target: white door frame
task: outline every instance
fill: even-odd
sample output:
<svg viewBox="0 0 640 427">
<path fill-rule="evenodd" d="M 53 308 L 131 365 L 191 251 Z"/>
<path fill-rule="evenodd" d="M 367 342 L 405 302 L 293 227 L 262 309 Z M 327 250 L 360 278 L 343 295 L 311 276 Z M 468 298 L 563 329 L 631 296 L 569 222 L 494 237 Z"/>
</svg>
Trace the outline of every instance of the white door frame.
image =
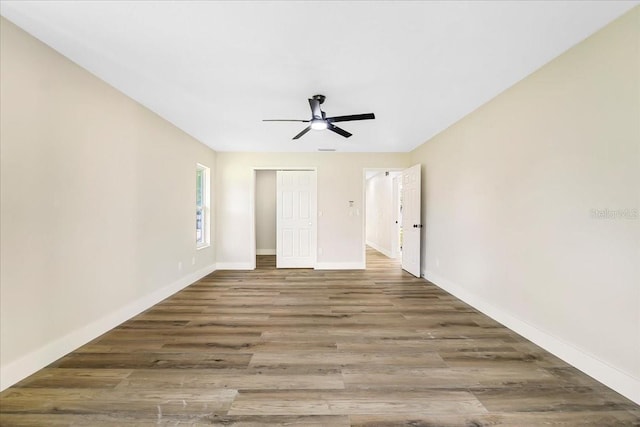
<svg viewBox="0 0 640 427">
<path fill-rule="evenodd" d="M 251 240 L 250 250 L 251 248 L 251 259 L 250 266 L 253 271 L 256 267 L 256 192 L 256 187 L 257 171 L 266 170 L 272 171 L 283 170 L 304 170 L 315 171 L 317 181 L 317 167 L 252 167 L 252 174 L 250 194 L 249 207 L 251 214 L 251 220 L 249 226 L 249 236 Z M 317 235 L 317 220 L 314 223 L 316 237 Z M 316 202 L 317 200 L 317 191 L 316 193 Z"/>
<path fill-rule="evenodd" d="M 400 172 L 408 168 L 405 167 L 390 167 L 382 168 L 378 167 L 372 168 L 367 168 L 363 168 L 362 189 L 362 198 L 363 204 L 362 211 L 362 234 L 363 238 L 362 251 L 362 259 L 366 269 L 366 214 L 366 185 L 367 177 L 368 173 L 374 172 L 376 173 L 388 171 L 391 172 Z"/>
</svg>

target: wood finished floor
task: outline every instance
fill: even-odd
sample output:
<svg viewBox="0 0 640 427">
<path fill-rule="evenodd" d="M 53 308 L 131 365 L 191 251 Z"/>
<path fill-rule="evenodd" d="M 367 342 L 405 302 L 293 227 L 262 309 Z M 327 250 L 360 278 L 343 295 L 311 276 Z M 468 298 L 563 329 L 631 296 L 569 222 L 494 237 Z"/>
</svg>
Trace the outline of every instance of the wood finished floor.
<svg viewBox="0 0 640 427">
<path fill-rule="evenodd" d="M 0 426 L 204 425 L 237 426 L 291 425 L 296 426 L 522 426 L 551 425 L 576 426 L 640 426 L 640 407 L 583 374 L 426 281 L 403 273 L 396 262 L 368 249 L 366 271 L 275 270 L 273 257 L 260 257 L 256 271 L 217 271 L 0 394 Z"/>
</svg>

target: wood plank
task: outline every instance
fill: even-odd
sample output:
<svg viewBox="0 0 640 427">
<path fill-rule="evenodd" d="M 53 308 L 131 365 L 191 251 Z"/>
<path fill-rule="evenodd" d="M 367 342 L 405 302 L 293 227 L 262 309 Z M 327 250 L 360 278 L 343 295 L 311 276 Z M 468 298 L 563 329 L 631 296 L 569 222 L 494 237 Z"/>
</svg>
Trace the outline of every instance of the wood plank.
<svg viewBox="0 0 640 427">
<path fill-rule="evenodd" d="M 257 414 L 274 415 L 308 414 L 321 415 L 370 414 L 412 413 L 435 414 L 447 414 L 456 412 L 482 414 L 487 412 L 484 408 L 471 393 L 464 391 L 443 391 L 435 392 L 423 391 L 417 392 L 397 391 L 390 395 L 387 391 L 366 390 L 334 391 L 330 392 L 312 391 L 243 391 L 238 394 L 229 411 L 231 415 Z"/>
<path fill-rule="evenodd" d="M 217 271 L 57 361 L 0 394 L 0 426 L 84 425 L 101 426 L 199 425 L 252 426 L 290 425 L 311 426 L 535 426 L 539 425 L 640 426 L 640 407 L 424 280 L 400 271 L 399 264 L 368 248 L 366 270 L 349 271 L 275 270 L 273 257 L 258 259 L 258 269 L 251 271 Z"/>
</svg>

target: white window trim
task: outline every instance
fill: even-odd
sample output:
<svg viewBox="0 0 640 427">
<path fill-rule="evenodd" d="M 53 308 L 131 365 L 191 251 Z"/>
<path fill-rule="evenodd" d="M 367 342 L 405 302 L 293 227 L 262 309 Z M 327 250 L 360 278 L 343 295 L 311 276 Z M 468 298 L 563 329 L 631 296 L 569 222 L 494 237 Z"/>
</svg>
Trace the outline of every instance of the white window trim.
<svg viewBox="0 0 640 427">
<path fill-rule="evenodd" d="M 204 249 L 210 246 L 211 227 L 210 226 L 210 168 L 197 162 L 196 167 L 196 171 L 202 171 L 203 173 L 202 205 L 203 211 L 203 226 L 202 228 L 204 236 L 203 241 L 198 241 L 196 235 L 196 250 Z M 196 199 L 197 201 L 197 194 Z"/>
</svg>

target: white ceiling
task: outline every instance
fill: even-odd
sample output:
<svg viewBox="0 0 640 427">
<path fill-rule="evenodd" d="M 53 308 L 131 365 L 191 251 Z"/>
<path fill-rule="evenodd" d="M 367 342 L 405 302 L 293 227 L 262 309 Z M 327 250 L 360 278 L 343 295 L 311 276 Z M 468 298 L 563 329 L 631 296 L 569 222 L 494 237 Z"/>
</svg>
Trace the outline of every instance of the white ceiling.
<svg viewBox="0 0 640 427">
<path fill-rule="evenodd" d="M 323 147 L 352 152 L 387 152 L 410 151 L 639 3 L 625 1 L 218 1 L 0 1 L 0 14 L 204 143 L 219 151 L 314 151 Z M 307 124 L 261 122 L 267 118 L 307 119 L 311 116 L 307 99 L 318 92 L 327 96 L 323 109 L 330 116 L 374 112 L 377 119 L 339 124 L 355 135 L 347 139 L 328 131 L 311 131 L 297 141 L 290 140 Z"/>
</svg>

